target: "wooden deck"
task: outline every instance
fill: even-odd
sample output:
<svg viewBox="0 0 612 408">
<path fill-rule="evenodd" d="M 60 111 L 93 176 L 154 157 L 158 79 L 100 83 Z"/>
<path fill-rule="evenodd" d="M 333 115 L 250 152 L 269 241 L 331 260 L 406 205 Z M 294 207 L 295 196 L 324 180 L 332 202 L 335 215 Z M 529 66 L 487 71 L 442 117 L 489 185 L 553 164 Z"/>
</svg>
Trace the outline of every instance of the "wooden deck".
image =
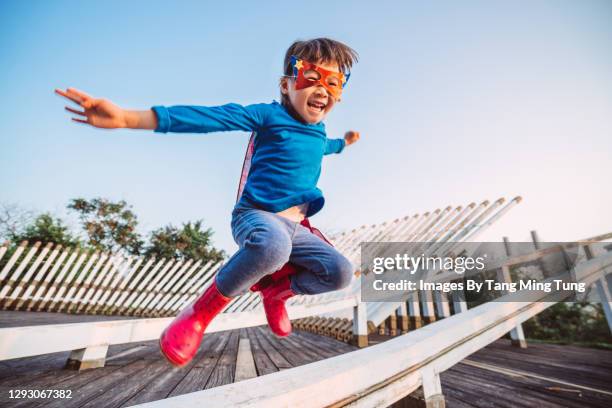
<svg viewBox="0 0 612 408">
<path fill-rule="evenodd" d="M 110 347 L 106 367 L 79 372 L 63 369 L 69 352 L 11 360 L 0 362 L 0 407 L 123 407 L 218 386 L 234 382 L 239 339 L 248 339 L 258 376 L 298 366 L 355 350 L 355 347 L 323 336 L 297 331 L 285 339 L 278 339 L 264 326 L 252 328 L 216 333 L 206 335 L 200 353 L 189 366 L 179 369 L 171 367 L 160 354 L 156 342 L 134 343 Z M 442 385 L 448 407 L 612 407 L 612 351 L 599 350 L 568 346 L 532 344 L 526 349 L 513 348 L 508 340 L 499 340 L 442 374 Z M 8 392 L 12 389 L 57 389 L 72 390 L 72 398 L 61 400 L 10 400 Z M 102 318 L 43 313 L 29 313 L 28 324 L 50 324 L 102 319 Z M 0 315 L 0 327 L 24 325 L 21 313 L 3 311 Z M 393 405 L 397 407 L 420 406 L 413 397 Z M 372 343 L 376 344 L 391 337 L 371 335 Z"/>
<path fill-rule="evenodd" d="M 305 332 L 297 332 L 284 339 L 280 339 L 273 335 L 266 326 L 207 334 L 196 358 L 186 368 L 173 368 L 159 352 L 157 341 L 110 346 L 106 366 L 80 372 L 63 369 L 69 352 L 4 361 L 0 362 L 0 407 L 124 407 L 232 383 L 235 375 L 239 340 L 248 338 L 257 375 L 263 375 L 313 362 L 358 349 L 342 342 Z M 60 400 L 11 400 L 8 393 L 12 389 L 57 389 L 72 390 L 72 398 Z M 98 320 L 112 320 L 112 317 L 81 316 L 43 313 L 29 315 L 28 324 L 50 324 Z M 0 327 L 25 325 L 17 312 L 1 312 L 0 317 Z"/>
<path fill-rule="evenodd" d="M 525 349 L 521 350 L 511 345 L 509 340 L 500 340 L 472 355 L 441 375 L 442 388 L 450 407 L 541 407 L 545 408 L 562 407 L 612 407 L 612 352 L 568 346 L 536 344 L 532 343 Z"/>
<path fill-rule="evenodd" d="M 534 407 L 557 408 L 612 407 L 612 351 L 563 345 L 528 343 L 528 349 L 520 349 L 511 345 L 510 340 L 500 339 L 441 374 L 442 390 L 445 396 L 447 408 L 530 408 Z M 394 408 L 421 407 L 422 390 L 420 389 L 409 398 L 393 405 Z M 374 344 L 384 341 L 390 337 L 370 334 Z"/>
</svg>

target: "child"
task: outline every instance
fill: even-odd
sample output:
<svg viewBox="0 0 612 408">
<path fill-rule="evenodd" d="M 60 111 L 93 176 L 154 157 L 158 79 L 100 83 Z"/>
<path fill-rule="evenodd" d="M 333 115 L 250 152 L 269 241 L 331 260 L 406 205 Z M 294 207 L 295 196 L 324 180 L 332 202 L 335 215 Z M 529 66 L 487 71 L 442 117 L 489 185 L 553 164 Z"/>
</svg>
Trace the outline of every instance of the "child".
<svg viewBox="0 0 612 408">
<path fill-rule="evenodd" d="M 287 299 L 297 294 L 311 295 L 342 289 L 351 282 L 353 265 L 334 248 L 313 234 L 299 222 L 320 211 L 324 203 L 322 192 L 316 187 L 324 155 L 340 152 L 359 138 L 358 132 L 347 132 L 344 139 L 328 139 L 322 121 L 339 101 L 353 63 L 357 60 L 356 52 L 340 42 L 325 38 L 297 41 L 287 50 L 284 61 L 284 76 L 280 79 L 281 103 L 247 105 L 229 104 L 215 107 L 183 106 L 166 107 L 156 106 L 146 111 L 127 111 L 106 100 L 93 98 L 75 89 L 55 90 L 59 94 L 79 104 L 84 111 L 66 107 L 69 112 L 78 115 L 72 120 L 102 128 L 121 128 L 150 129 L 159 132 L 205 132 L 240 130 L 256 132 L 251 168 L 241 197 L 232 213 L 232 234 L 240 248 L 220 270 L 207 290 L 192 304 L 184 309 L 161 335 L 160 348 L 170 362 L 179 366 L 187 364 L 196 353 L 207 325 L 234 297 L 244 293 L 261 278 L 274 272 L 288 262 L 300 267 L 300 271 L 261 289 L 264 307 L 270 328 L 277 336 L 287 336 L 291 331 L 291 324 L 284 306 Z"/>
</svg>

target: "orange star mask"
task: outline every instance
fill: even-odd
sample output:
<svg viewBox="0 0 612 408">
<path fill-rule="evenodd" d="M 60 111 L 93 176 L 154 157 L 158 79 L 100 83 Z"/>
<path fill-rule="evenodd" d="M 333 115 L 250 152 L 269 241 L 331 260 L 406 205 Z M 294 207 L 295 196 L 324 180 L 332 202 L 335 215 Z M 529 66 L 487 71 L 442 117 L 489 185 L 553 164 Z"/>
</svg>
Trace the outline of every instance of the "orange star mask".
<svg viewBox="0 0 612 408">
<path fill-rule="evenodd" d="M 318 85 L 322 85 L 334 99 L 339 100 L 342 93 L 342 91 L 350 76 L 350 73 L 346 74 L 339 72 L 332 71 L 324 69 L 316 65 L 292 55 L 291 60 L 293 68 L 293 75 L 296 79 L 295 86 L 296 90 L 302 89 Z"/>
</svg>

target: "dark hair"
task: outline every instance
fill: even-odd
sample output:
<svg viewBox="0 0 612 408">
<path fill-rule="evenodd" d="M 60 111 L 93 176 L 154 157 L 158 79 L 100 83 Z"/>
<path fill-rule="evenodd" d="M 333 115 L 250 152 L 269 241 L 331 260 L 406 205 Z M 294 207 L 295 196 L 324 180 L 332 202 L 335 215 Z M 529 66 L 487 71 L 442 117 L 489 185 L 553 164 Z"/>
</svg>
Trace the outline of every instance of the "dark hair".
<svg viewBox="0 0 612 408">
<path fill-rule="evenodd" d="M 358 56 L 357 52 L 348 46 L 338 41 L 327 38 L 317 38 L 312 40 L 300 41 L 295 41 L 286 51 L 284 60 L 283 69 L 284 75 L 289 76 L 293 76 L 293 68 L 291 65 L 291 56 L 294 55 L 313 63 L 333 63 L 337 64 L 341 72 L 348 73 L 353 65 L 358 61 Z M 282 103 L 286 105 L 288 101 L 286 95 L 281 94 Z"/>
</svg>

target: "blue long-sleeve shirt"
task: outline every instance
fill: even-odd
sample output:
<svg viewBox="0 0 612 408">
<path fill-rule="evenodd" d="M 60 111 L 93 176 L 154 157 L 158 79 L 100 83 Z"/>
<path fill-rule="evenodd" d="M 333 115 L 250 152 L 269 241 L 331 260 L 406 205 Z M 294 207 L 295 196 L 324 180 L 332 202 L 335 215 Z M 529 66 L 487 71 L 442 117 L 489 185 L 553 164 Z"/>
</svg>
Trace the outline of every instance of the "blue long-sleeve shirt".
<svg viewBox="0 0 612 408">
<path fill-rule="evenodd" d="M 270 104 L 257 104 L 246 106 L 231 104 L 213 107 L 191 106 L 176 106 L 170 107 L 156 106 L 152 108 L 158 119 L 158 126 L 156 132 L 173 132 L 202 133 L 237 130 L 257 132 L 254 144 L 255 148 L 250 170 L 241 200 L 269 212 L 278 212 L 299 204 L 309 203 L 307 216 L 311 216 L 320 211 L 324 204 L 323 193 L 316 187 L 320 174 L 323 155 L 341 152 L 345 146 L 344 139 L 328 139 L 323 122 L 315 124 L 305 124 L 293 118 L 281 104 L 274 102 Z"/>
</svg>

